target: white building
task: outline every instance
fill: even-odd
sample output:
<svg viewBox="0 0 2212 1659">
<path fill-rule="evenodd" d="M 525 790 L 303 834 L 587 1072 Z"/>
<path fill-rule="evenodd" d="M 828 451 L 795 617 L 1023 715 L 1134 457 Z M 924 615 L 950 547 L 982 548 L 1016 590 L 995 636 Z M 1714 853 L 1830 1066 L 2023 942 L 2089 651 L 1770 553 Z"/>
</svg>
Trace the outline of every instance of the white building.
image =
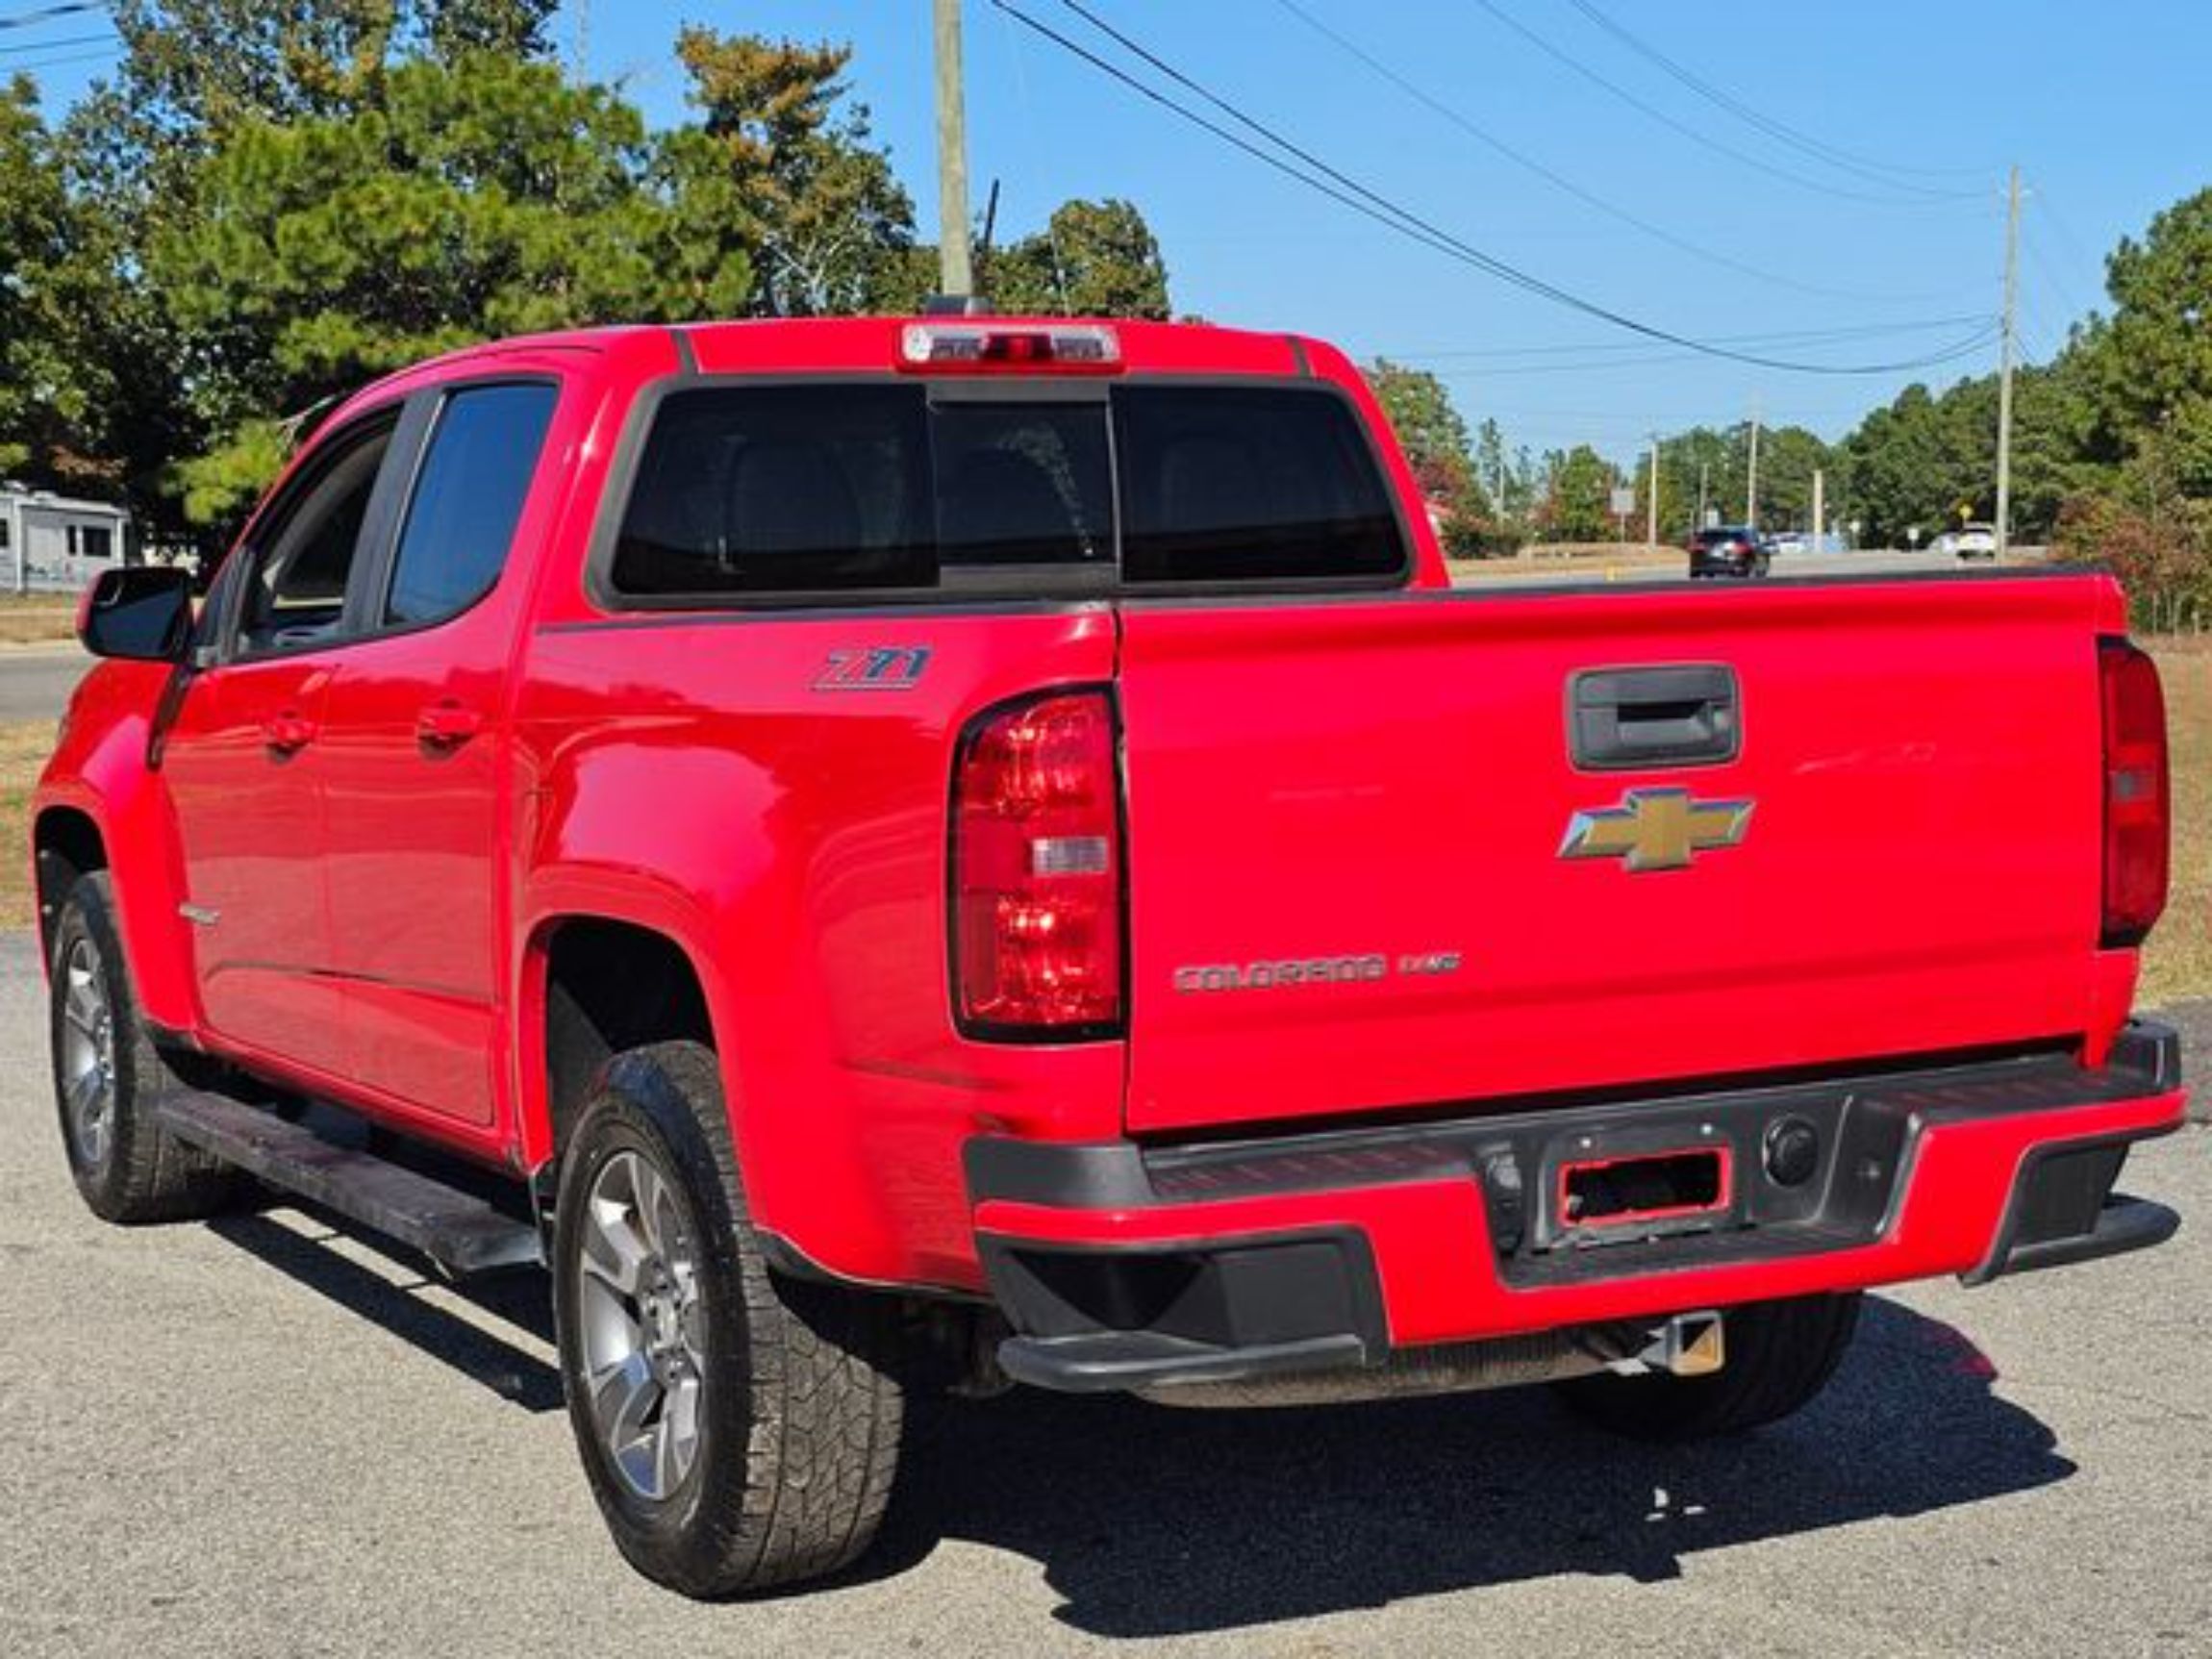
<svg viewBox="0 0 2212 1659">
<path fill-rule="evenodd" d="M 124 562 L 130 520 L 127 511 L 112 504 L 62 496 L 0 482 L 0 592 L 77 592 L 103 569 Z"/>
</svg>

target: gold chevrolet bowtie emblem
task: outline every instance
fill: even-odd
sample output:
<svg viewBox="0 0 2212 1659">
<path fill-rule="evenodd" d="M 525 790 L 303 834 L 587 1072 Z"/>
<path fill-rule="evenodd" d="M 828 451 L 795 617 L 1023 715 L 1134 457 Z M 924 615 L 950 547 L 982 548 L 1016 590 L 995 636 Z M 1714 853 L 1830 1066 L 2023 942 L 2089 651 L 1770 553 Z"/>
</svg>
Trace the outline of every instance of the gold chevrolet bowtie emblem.
<svg viewBox="0 0 2212 1659">
<path fill-rule="evenodd" d="M 1753 801 L 1697 801 L 1684 789 L 1629 790 L 1621 806 L 1577 812 L 1571 817 L 1558 856 L 1571 859 L 1625 858 L 1625 868 L 1632 873 L 1683 868 L 1693 862 L 1693 853 L 1733 845 L 1742 840 L 1753 809 Z"/>
</svg>

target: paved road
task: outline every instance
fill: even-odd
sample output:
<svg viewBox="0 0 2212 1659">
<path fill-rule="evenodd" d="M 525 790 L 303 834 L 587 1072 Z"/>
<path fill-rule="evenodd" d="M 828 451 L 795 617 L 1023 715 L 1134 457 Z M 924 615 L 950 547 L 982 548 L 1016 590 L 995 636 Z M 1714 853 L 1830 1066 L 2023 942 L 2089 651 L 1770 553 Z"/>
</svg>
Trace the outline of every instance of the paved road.
<svg viewBox="0 0 2212 1659">
<path fill-rule="evenodd" d="M 0 722 L 58 719 L 71 691 L 88 667 L 90 661 L 75 643 L 54 645 L 0 646 Z"/>
<path fill-rule="evenodd" d="M 1778 578 L 1851 575 L 1905 575 L 1989 569 L 1987 565 L 1925 551 L 1879 550 L 1838 554 L 1776 556 L 1772 563 L 1771 576 Z M 1605 581 L 1631 583 L 1681 580 L 1687 566 L 1681 559 L 1662 565 L 1620 566 L 1608 577 L 1604 559 L 1593 557 L 1572 562 L 1515 564 L 1508 566 L 1459 566 L 1460 586 L 1510 586 L 1518 582 Z"/>
<path fill-rule="evenodd" d="M 1735 1445 L 1675 1453 L 1625 1447 L 1572 1427 L 1540 1395 L 1495 1395 L 1320 1413 L 1213 1414 L 1026 1395 L 922 1412 L 884 1547 L 836 1588 L 748 1605 L 691 1605 L 629 1573 L 604 1541 L 557 1406 L 541 1291 L 527 1277 L 488 1307 L 425 1285 L 414 1272 L 290 1210 L 160 1230 L 110 1230 L 84 1214 L 65 1179 L 44 1093 L 36 972 L 20 937 L 0 940 L 0 1653 L 33 1656 L 554 1655 L 1217 1653 L 1961 1655 L 2212 1653 L 2212 1418 L 2202 1385 L 2212 1256 L 2212 1137 L 2193 1129 L 2140 1157 L 2133 1184 L 2186 1205 L 2199 1224 L 2166 1251 L 1967 1293 L 1946 1284 L 1877 1300 L 1832 1391 L 1797 1422 Z"/>
</svg>

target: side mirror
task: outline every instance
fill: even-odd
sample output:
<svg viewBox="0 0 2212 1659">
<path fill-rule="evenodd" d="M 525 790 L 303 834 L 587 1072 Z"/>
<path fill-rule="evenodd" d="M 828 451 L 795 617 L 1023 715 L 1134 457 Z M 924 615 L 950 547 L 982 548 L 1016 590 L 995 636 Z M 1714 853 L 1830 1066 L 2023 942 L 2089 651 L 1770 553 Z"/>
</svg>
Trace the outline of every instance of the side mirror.
<svg viewBox="0 0 2212 1659">
<path fill-rule="evenodd" d="M 162 566 L 121 566 L 103 570 L 85 592 L 78 617 L 78 634 L 87 650 L 99 657 L 159 662 L 183 661 L 193 632 L 189 576 L 185 570 Z"/>
</svg>

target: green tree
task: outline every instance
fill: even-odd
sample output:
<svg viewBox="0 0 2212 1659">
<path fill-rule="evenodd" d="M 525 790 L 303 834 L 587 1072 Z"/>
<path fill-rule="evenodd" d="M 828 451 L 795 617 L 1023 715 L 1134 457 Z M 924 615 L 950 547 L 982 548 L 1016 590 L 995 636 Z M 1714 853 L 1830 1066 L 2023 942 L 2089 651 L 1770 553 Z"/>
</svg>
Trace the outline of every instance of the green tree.
<svg viewBox="0 0 2212 1659">
<path fill-rule="evenodd" d="M 381 107 L 349 114 L 245 124 L 233 131 L 194 175 L 195 217 L 154 238 L 147 271 L 190 347 L 186 366 L 194 406 L 219 442 L 182 475 L 196 519 L 219 516 L 254 492 L 277 454 L 268 423 L 396 366 L 476 339 L 586 323 L 665 315 L 684 307 L 694 272 L 663 268 L 675 230 L 672 210 L 640 186 L 649 154 L 639 113 L 603 89 L 571 85 L 553 64 L 477 52 L 450 63 L 414 59 L 389 71 Z M 744 287 L 743 255 L 726 252 L 728 288 Z"/>
<path fill-rule="evenodd" d="M 49 471 L 54 451 L 85 417 L 88 398 L 73 361 L 71 322 L 56 286 L 69 256 L 73 215 L 50 138 L 38 113 L 36 87 L 20 75 L 0 88 L 0 476 L 21 472 L 36 463 L 39 472 Z"/>
<path fill-rule="evenodd" d="M 59 150 L 87 228 L 72 258 L 75 286 L 82 298 L 77 350 L 103 379 L 86 440 L 98 456 L 95 470 L 123 490 L 140 524 L 163 541 L 192 537 L 176 487 L 175 463 L 201 453 L 218 437 L 208 417 L 222 392 L 189 378 L 212 348 L 176 315 L 158 275 L 156 242 L 193 237 L 202 220 L 199 188 L 214 157 L 248 125 L 342 119 L 382 106 L 389 63 L 396 53 L 451 55 L 481 49 L 523 57 L 542 56 L 552 0 L 116 0 L 111 13 L 125 53 L 113 77 L 97 84 L 63 121 Z M 248 450 L 233 457 L 233 471 L 249 474 Z"/>
<path fill-rule="evenodd" d="M 1758 519 L 1761 527 L 1768 530 L 1810 525 L 1814 471 L 1831 466 L 1829 448 L 1818 436 L 1804 427 L 1784 425 L 1761 432 L 1758 484 Z"/>
<path fill-rule="evenodd" d="M 1495 417 L 1485 417 L 1475 429 L 1471 456 L 1477 484 L 1485 490 L 1503 528 L 1526 511 L 1527 501 L 1516 498 L 1514 470 L 1503 431 Z"/>
<path fill-rule="evenodd" d="M 1621 482 L 1617 467 L 1586 443 L 1553 458 L 1542 517 L 1546 540 L 1576 542 L 1611 540 L 1618 530 L 1611 509 L 1611 490 Z"/>
<path fill-rule="evenodd" d="M 1698 525 L 1699 501 L 1728 521 L 1740 515 L 1747 433 L 1698 426 L 1663 438 L 1660 452 L 1660 535 L 1663 541 L 1682 542 Z"/>
<path fill-rule="evenodd" d="M 2192 499 L 2212 498 L 2212 188 L 2194 194 L 2154 216 L 2142 241 L 2124 239 L 2107 263 L 2107 285 L 2114 308 L 2108 323 L 2096 329 L 2082 347 L 2107 451 L 2124 465 L 2148 460 L 2163 469 L 2177 491 Z"/>
<path fill-rule="evenodd" d="M 993 309 L 1009 313 L 1166 319 L 1171 314 L 1167 273 L 1156 238 L 1137 207 L 1123 199 L 1069 200 L 1052 213 L 1046 229 L 990 252 L 981 274 L 982 286 Z"/>
</svg>

